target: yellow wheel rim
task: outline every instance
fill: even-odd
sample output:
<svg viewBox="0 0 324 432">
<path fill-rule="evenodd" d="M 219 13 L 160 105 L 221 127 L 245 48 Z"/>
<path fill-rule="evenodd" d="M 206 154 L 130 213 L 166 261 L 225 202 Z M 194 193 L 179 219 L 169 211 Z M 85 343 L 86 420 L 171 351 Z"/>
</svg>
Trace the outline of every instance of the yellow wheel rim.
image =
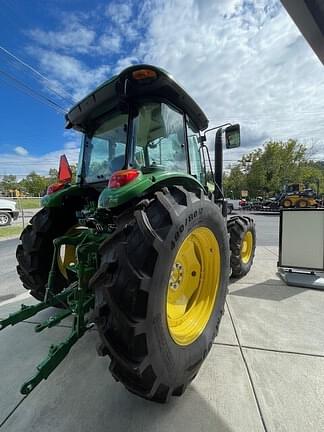
<svg viewBox="0 0 324 432">
<path fill-rule="evenodd" d="M 76 250 L 75 246 L 71 245 L 62 245 L 60 248 L 57 258 L 57 261 L 58 267 L 62 275 L 67 279 L 68 279 L 67 270 L 67 268 L 71 266 L 76 263 Z M 80 233 L 80 230 L 87 229 L 86 227 L 80 226 L 74 226 L 64 234 L 67 235 L 76 235 Z"/>
<path fill-rule="evenodd" d="M 169 332 L 173 340 L 179 345 L 185 346 L 193 343 L 203 332 L 212 314 L 217 294 L 219 288 L 221 268 L 219 244 L 215 236 L 211 230 L 205 227 L 200 227 L 193 230 L 185 239 L 181 245 L 175 258 L 171 271 L 168 284 L 166 308 L 167 314 L 167 323 Z"/>
<path fill-rule="evenodd" d="M 252 254 L 253 246 L 253 236 L 251 231 L 247 231 L 244 236 L 242 242 L 241 249 L 240 253 L 242 262 L 245 264 L 247 264 L 251 258 Z"/>
</svg>

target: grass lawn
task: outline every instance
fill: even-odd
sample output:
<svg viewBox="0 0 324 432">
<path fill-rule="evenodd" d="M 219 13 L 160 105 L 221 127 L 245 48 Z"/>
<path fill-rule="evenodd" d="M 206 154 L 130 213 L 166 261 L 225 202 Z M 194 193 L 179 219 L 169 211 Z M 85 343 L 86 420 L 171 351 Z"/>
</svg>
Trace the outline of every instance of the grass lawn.
<svg viewBox="0 0 324 432">
<path fill-rule="evenodd" d="M 20 234 L 22 230 L 22 225 L 12 225 L 14 226 L 10 226 L 0 227 L 0 239 L 6 237 L 18 237 Z"/>
<path fill-rule="evenodd" d="M 20 199 L 15 200 L 17 204 L 16 206 L 17 210 L 21 210 L 21 208 L 26 209 L 33 209 L 40 208 L 40 198 L 18 198 Z"/>
</svg>

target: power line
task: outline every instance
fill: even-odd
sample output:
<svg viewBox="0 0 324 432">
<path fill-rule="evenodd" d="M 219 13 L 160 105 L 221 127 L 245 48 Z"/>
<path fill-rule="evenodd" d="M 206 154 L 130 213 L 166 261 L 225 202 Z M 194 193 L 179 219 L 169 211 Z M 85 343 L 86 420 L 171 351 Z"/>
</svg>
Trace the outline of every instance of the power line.
<svg viewBox="0 0 324 432">
<path fill-rule="evenodd" d="M 62 113 L 65 114 L 66 110 L 61 106 L 54 101 L 38 92 L 21 81 L 8 73 L 0 69 L 0 74 L 6 78 L 18 89 L 22 91 L 26 94 L 37 99 L 37 100 L 46 104 L 57 111 Z"/>
<path fill-rule="evenodd" d="M 19 58 L 8 50 L 2 46 L 0 44 L 0 50 L 11 58 L 25 67 L 31 71 L 40 78 L 41 78 L 46 81 L 50 84 L 50 86 L 46 86 L 47 88 L 58 96 L 63 99 L 70 104 L 74 104 L 75 100 L 71 94 L 70 94 L 65 90 L 64 89 L 64 93 L 70 97 L 72 99 L 68 99 L 56 90 L 53 87 L 52 81 L 33 67 L 24 61 Z"/>
</svg>

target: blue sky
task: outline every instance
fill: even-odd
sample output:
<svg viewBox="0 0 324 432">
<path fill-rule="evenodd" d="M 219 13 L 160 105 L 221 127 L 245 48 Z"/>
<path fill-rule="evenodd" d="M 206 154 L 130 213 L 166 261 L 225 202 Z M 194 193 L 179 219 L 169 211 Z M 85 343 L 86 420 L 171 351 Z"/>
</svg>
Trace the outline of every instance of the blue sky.
<svg viewBox="0 0 324 432">
<path fill-rule="evenodd" d="M 0 49 L 0 114 L 1 124 L 0 147 L 0 175 L 13 173 L 21 177 L 34 169 L 43 174 L 51 167 L 56 167 L 59 155 L 64 152 L 73 163 L 77 160 L 79 136 L 70 131 L 65 131 L 63 114 L 18 90 L 15 86 L 28 86 L 44 98 L 48 98 L 65 109 L 113 74 L 132 63 L 147 62 L 166 68 L 193 95 L 211 120 L 211 126 L 229 121 L 242 123 L 242 147 L 239 151 L 225 152 L 226 165 L 234 163 L 243 153 L 261 145 L 267 139 L 297 138 L 310 147 L 312 158 L 324 158 L 321 118 L 324 95 L 324 69 L 300 34 L 279 1 L 273 0 L 220 0 L 213 2 L 206 0 L 91 1 L 35 0 L 22 1 L 0 0 L 0 46 L 32 68 L 28 68 Z"/>
</svg>

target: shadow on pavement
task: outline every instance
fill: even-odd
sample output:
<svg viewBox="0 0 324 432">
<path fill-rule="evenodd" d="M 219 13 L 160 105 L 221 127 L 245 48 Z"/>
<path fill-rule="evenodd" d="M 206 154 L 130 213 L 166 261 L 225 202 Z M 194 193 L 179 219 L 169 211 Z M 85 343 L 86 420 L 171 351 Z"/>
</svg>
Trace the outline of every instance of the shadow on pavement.
<svg viewBox="0 0 324 432">
<path fill-rule="evenodd" d="M 252 285 L 230 292 L 230 296 L 238 296 L 254 298 L 273 301 L 281 301 L 294 296 L 300 294 L 305 291 L 305 289 L 296 287 L 288 286 L 284 285 L 284 281 L 282 285 L 278 285 L 278 280 L 268 279 L 266 281 Z"/>
<path fill-rule="evenodd" d="M 192 384 L 181 398 L 172 397 L 168 404 L 158 404 L 143 400 L 127 392 L 123 386 L 113 380 L 108 369 L 108 363 L 107 358 L 99 358 L 94 350 L 97 338 L 87 334 L 74 347 L 68 357 L 45 382 L 41 383 L 23 402 L 6 422 L 3 426 L 6 432 L 23 430 L 37 432 L 68 432 L 72 431 L 85 432 L 94 431 L 98 432 L 119 431 L 127 432 L 198 431 L 230 432 L 232 430 L 221 415 L 215 411 L 222 405 L 222 397 L 218 403 L 209 391 L 201 393 L 194 387 L 198 384 Z M 19 385 L 12 370 L 12 380 L 18 392 Z M 21 345 L 19 349 L 26 350 Z"/>
</svg>

